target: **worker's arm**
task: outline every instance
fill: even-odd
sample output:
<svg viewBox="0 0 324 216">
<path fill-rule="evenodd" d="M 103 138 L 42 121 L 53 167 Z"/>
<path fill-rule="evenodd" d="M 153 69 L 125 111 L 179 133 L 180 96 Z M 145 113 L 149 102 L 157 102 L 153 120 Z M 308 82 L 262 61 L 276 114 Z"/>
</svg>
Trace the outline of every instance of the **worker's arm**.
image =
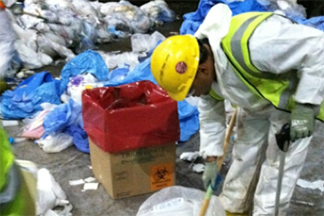
<svg viewBox="0 0 324 216">
<path fill-rule="evenodd" d="M 225 110 L 224 101 L 219 101 L 214 99 L 209 95 L 201 96 L 198 106 L 199 113 L 200 131 L 200 154 L 207 162 L 215 160 L 217 156 L 222 156 L 224 152 L 223 151 L 223 147 L 226 128 L 225 120 L 226 118 Z"/>
<path fill-rule="evenodd" d="M 324 32 L 311 27 L 303 26 L 305 25 L 294 24 L 289 20 L 280 16 L 276 15 L 263 22 L 254 32 L 250 40 L 249 45 L 252 62 L 259 70 L 277 74 L 282 74 L 293 70 L 297 70 L 297 76 L 299 80 L 295 94 L 294 99 L 297 103 L 304 104 L 320 105 L 324 98 Z"/>
</svg>

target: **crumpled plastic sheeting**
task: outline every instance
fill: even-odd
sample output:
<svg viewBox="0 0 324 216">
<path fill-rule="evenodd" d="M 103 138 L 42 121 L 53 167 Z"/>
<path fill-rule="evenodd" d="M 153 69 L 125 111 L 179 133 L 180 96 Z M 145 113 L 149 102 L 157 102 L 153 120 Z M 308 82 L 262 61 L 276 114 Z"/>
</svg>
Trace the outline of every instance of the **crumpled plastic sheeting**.
<svg viewBox="0 0 324 216">
<path fill-rule="evenodd" d="M 60 186 L 55 180 L 51 173 L 47 169 L 43 168 L 38 170 L 37 177 L 37 194 L 38 194 L 36 206 L 36 215 L 46 215 L 47 211 L 51 211 L 54 207 L 59 206 L 64 206 L 69 204 L 69 202 L 65 193 Z"/>
<path fill-rule="evenodd" d="M 129 2 L 124 0 L 122 0 L 118 3 L 107 3 L 101 7 L 101 12 L 106 15 L 104 19 L 108 25 L 108 27 L 115 27 L 116 30 L 128 32 L 131 34 L 134 33 L 144 33 L 148 31 L 152 26 L 152 24 L 149 17 L 145 16 L 144 12 L 137 7 L 133 5 Z"/>
<path fill-rule="evenodd" d="M 180 34 L 194 34 L 197 30 L 200 25 L 211 8 L 212 7 L 216 4 L 220 3 L 227 4 L 227 0 L 201 0 L 199 3 L 198 8 L 196 12 L 188 13 L 183 16 L 184 20 L 180 28 Z M 266 11 L 265 7 L 254 0 L 246 0 L 244 1 L 234 1 L 228 4 L 233 13 L 232 15 L 234 16 L 241 13 L 253 11 L 257 11 L 261 12 Z"/>
<path fill-rule="evenodd" d="M 65 133 L 58 133 L 54 135 L 49 135 L 42 139 L 37 140 L 35 141 L 43 150 L 44 151 L 48 153 L 54 153 L 59 152 L 73 145 L 73 137 Z"/>
<path fill-rule="evenodd" d="M 184 216 L 194 216 L 199 215 L 200 210 L 205 196 L 205 192 L 196 189 L 188 188 L 180 186 L 171 186 L 163 189 L 150 196 L 140 207 L 136 215 L 137 216 L 167 216 L 171 215 Z M 216 196 L 211 196 L 209 207 L 205 215 L 208 216 L 226 216 L 225 211 L 222 205 L 219 200 Z"/>
<path fill-rule="evenodd" d="M 94 49 L 96 43 L 103 43 L 112 41 L 117 37 L 126 37 L 133 33 L 145 33 L 157 23 L 170 22 L 175 19 L 175 14 L 167 5 L 164 0 L 158 0 L 145 4 L 142 9 L 134 5 L 127 1 L 101 3 L 87 0 L 62 0 L 58 1 L 46 0 L 39 1 L 33 0 L 24 0 L 24 11 L 45 17 L 47 20 L 40 19 L 32 16 L 26 15 L 16 16 L 10 12 L 10 17 L 11 23 L 17 36 L 14 46 L 18 52 L 20 57 L 15 60 L 12 68 L 13 74 L 22 66 L 28 69 L 36 69 L 46 65 L 53 63 L 53 59 L 60 57 L 68 61 L 74 57 L 74 53 L 80 53 L 88 49 Z M 13 56 L 7 55 L 8 58 Z"/>
<path fill-rule="evenodd" d="M 37 112 L 42 110 L 41 103 L 48 102 L 54 104 L 60 104 L 60 95 L 59 91 L 60 85 L 60 81 L 53 79 L 51 74 L 44 72 L 40 72 L 30 77 L 19 84 L 16 89 L 12 91 L 8 90 L 2 94 L 0 106 L 1 115 L 6 119 L 20 119 L 24 118 L 31 117 Z"/>
<path fill-rule="evenodd" d="M 69 82 L 70 77 L 73 77 L 80 74 L 84 72 L 92 74 L 99 80 L 102 81 L 107 80 L 109 71 L 106 64 L 100 54 L 96 52 L 91 50 L 88 50 L 80 54 L 70 61 L 65 65 L 61 72 L 61 80 L 60 93 L 62 94 L 66 89 Z"/>
<path fill-rule="evenodd" d="M 193 135 L 198 131 L 199 127 L 199 122 L 198 111 L 196 106 L 192 106 L 185 101 L 178 102 L 178 110 L 180 125 L 180 140 L 178 141 L 184 142 L 188 140 Z M 133 82 L 145 80 L 148 80 L 156 84 L 157 84 L 152 74 L 150 67 L 150 58 L 147 58 L 146 60 L 136 66 L 132 71 L 128 72 L 126 76 L 122 79 L 115 79 L 109 80 L 103 85 L 108 86 L 116 86 Z"/>
<path fill-rule="evenodd" d="M 130 70 L 134 69 L 135 66 L 139 64 L 139 57 L 143 55 L 138 53 L 133 52 L 113 53 L 106 53 L 102 51 L 97 52 L 101 55 L 104 60 L 106 64 L 109 69 L 127 68 Z"/>
<path fill-rule="evenodd" d="M 133 34 L 131 37 L 132 52 L 149 52 L 153 50 L 157 45 L 159 43 L 166 39 L 162 34 L 156 31 L 154 33 L 150 35 L 148 34 Z"/>
<path fill-rule="evenodd" d="M 9 68 L 11 59 L 13 58 L 14 52 L 14 43 L 15 37 L 14 32 L 10 24 L 9 19 L 9 18 L 6 11 L 1 9 L 0 10 L 0 27 L 1 25 L 0 32 L 0 57 L 1 55 L 0 64 L 0 79 L 2 79 L 7 75 L 8 75 L 7 71 Z"/>
<path fill-rule="evenodd" d="M 47 135 L 54 135 L 62 132 L 67 134 L 73 137 L 73 142 L 79 150 L 84 152 L 89 153 L 88 142 L 88 138 L 86 133 L 83 129 L 84 126 L 82 116 L 82 107 L 77 102 L 76 104 L 71 98 L 67 104 L 61 104 L 55 108 L 49 113 L 45 117 L 43 123 L 44 129 Z"/>
<path fill-rule="evenodd" d="M 165 22 L 172 22 L 175 20 L 176 16 L 174 12 L 175 11 L 170 10 L 168 6 L 164 0 L 153 0 L 141 6 L 140 9 L 152 20 L 150 21 L 158 23 Z"/>
<path fill-rule="evenodd" d="M 101 87 L 104 85 L 100 82 L 98 82 L 98 80 L 91 74 L 87 73 L 83 73 L 81 74 L 70 78 L 70 82 L 68 84 L 66 98 L 70 98 L 75 102 L 81 105 L 82 103 L 82 91 L 87 88 L 92 88 Z M 69 100 L 64 101 L 66 100 L 62 99 L 62 94 L 61 97 L 62 101 L 67 103 L 68 101 Z"/>
<path fill-rule="evenodd" d="M 306 18 L 306 12 L 305 8 L 301 5 L 300 5 L 293 1 L 289 1 L 281 0 L 276 1 L 258 0 L 258 2 L 267 8 L 267 11 L 275 12 L 283 15 L 286 16 L 296 22 L 300 24 L 301 24 L 316 28 L 322 31 L 324 31 L 324 16 L 313 17 L 309 19 Z"/>
</svg>

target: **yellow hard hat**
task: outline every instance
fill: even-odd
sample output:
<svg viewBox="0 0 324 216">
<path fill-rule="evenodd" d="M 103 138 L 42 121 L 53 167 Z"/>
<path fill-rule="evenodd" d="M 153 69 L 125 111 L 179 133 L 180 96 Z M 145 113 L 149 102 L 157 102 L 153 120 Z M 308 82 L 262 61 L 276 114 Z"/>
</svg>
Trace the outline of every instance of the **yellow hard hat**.
<svg viewBox="0 0 324 216">
<path fill-rule="evenodd" d="M 151 60 L 151 70 L 154 77 L 158 84 L 168 93 L 171 98 L 177 101 L 182 101 L 187 95 L 191 87 L 196 75 L 199 63 L 199 46 L 197 41 L 195 37 L 191 35 L 179 35 L 175 36 L 172 36 L 163 41 L 160 45 L 157 46 L 152 55 Z"/>
</svg>

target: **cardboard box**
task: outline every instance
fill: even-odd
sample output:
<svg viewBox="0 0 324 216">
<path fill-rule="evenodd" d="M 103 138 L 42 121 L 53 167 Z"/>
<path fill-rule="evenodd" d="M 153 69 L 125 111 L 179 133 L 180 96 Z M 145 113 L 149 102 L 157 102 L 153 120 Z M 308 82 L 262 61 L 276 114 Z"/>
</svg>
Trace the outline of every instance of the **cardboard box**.
<svg viewBox="0 0 324 216">
<path fill-rule="evenodd" d="M 116 199 L 143 194 L 151 192 L 170 186 L 174 185 L 175 181 L 175 166 L 176 154 L 175 143 L 170 143 L 162 146 L 142 148 L 136 150 L 118 153 L 109 153 L 102 150 L 90 140 L 90 155 L 93 173 L 97 179 L 105 188 L 112 198 Z"/>
</svg>

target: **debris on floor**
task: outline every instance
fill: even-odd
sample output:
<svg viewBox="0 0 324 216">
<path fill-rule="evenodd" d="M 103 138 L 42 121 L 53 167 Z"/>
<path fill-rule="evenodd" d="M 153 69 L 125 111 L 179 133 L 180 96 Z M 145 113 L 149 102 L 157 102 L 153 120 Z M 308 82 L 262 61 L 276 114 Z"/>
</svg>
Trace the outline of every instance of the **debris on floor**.
<svg viewBox="0 0 324 216">
<path fill-rule="evenodd" d="M 129 123 L 123 125 L 119 117 L 127 114 L 131 120 L 135 115 L 124 113 L 116 116 L 116 109 L 135 106 L 140 108 L 149 103 L 154 110 L 160 107 L 151 105 L 156 101 L 161 102 L 162 95 L 157 94 L 158 99 L 145 98 L 141 101 L 133 101 L 140 94 L 129 84 L 135 82 L 139 86 L 144 82 L 156 83 L 151 73 L 150 64 L 150 57 L 155 47 L 166 37 L 158 31 L 148 34 L 154 27 L 176 20 L 176 13 L 169 8 L 165 0 L 154 0 L 138 7 L 125 0 L 103 3 L 97 1 L 79 0 L 43 1 L 25 0 L 24 14 L 19 16 L 7 10 L 14 33 L 18 36 L 15 41 L 5 38 L 11 47 L 3 46 L 4 39 L 0 41 L 0 50 L 12 59 L 9 65 L 4 58 L 0 60 L 0 78 L 5 77 L 7 84 L 17 85 L 14 89 L 5 91 L 1 96 L 0 113 L 3 127 L 19 127 L 19 119 L 25 123 L 18 136 L 11 137 L 11 143 L 19 143 L 28 139 L 33 141 L 46 153 L 59 153 L 74 145 L 80 151 L 80 155 L 74 155 L 58 168 L 61 168 L 84 153 L 90 153 L 89 138 L 96 139 L 103 143 L 109 138 L 124 139 L 124 134 L 111 133 L 105 136 L 98 132 L 98 128 L 105 133 L 107 128 L 105 122 L 115 118 L 116 124 L 124 132 L 128 129 Z M 234 15 L 249 11 L 273 11 L 279 14 L 286 15 L 295 21 L 324 31 L 324 16 L 306 19 L 305 8 L 293 2 L 258 0 L 210 0 L 201 0 L 196 12 L 185 14 L 183 23 L 180 29 L 180 34 L 193 34 L 197 29 L 212 6 L 219 3 L 225 3 L 229 5 Z M 158 215 L 163 216 L 174 214 L 186 216 L 195 215 L 199 212 L 204 195 L 201 191 L 176 186 L 167 188 L 155 193 L 142 204 L 136 216 Z M 48 170 L 44 168 L 38 171 L 38 190 L 37 215 L 48 216 L 71 216 L 72 206 L 65 193 Z M 180 127 L 180 136 L 178 142 L 187 142 L 199 129 L 199 120 L 197 106 L 199 100 L 193 98 L 176 103 L 177 118 L 173 124 Z M 97 50 L 100 43 L 112 42 L 129 36 L 132 51 L 124 52 L 117 52 Z M 199 151 L 195 152 L 185 152 L 180 155 L 181 160 L 192 162 L 189 167 L 194 173 L 203 173 L 205 164 L 194 163 L 199 157 Z M 67 183 L 71 186 L 83 185 L 82 193 L 88 190 L 100 190 L 99 184 L 94 176 L 83 179 L 72 180 Z M 66 63 L 59 77 L 55 78 L 47 71 L 36 73 L 32 70 L 64 60 Z M 311 182 L 299 179 L 296 185 L 308 189 L 324 191 L 323 180 Z M 213 207 L 206 216 L 226 216 L 224 211 L 215 196 Z M 102 105 L 89 100 L 87 104 L 82 103 L 82 92 L 98 91 L 92 99 L 100 99 Z M 126 89 L 115 91 L 109 96 L 105 95 L 107 89 L 126 84 Z M 158 117 L 153 115 L 145 125 L 143 119 L 138 118 L 129 122 L 143 122 L 143 128 L 149 127 L 151 122 Z M 225 100 L 228 124 L 233 110 L 231 105 Z M 292 200 L 296 205 L 315 206 L 312 202 L 297 200 Z M 170 128 L 155 129 L 161 140 L 167 136 L 160 136 Z M 157 175 L 164 179 L 165 167 L 157 170 Z M 135 141 L 130 139 L 129 143 L 148 141 L 137 137 Z M 135 129 L 130 129 L 128 135 L 134 132 L 134 137 L 138 135 Z M 100 111 L 105 113 L 94 112 L 99 105 L 103 107 Z M 107 107 L 108 99 L 116 100 Z M 160 112 L 168 111 L 169 106 L 165 106 Z M 124 174 L 120 171 L 119 179 L 124 179 Z M 130 96 L 132 100 L 126 101 L 124 96 Z M 139 158 L 134 158 L 130 163 L 135 163 Z M 0 26 L 3 13 L 0 10 Z M 90 121 L 92 130 L 86 126 Z M 26 13 L 37 14 L 38 18 Z M 160 122 L 165 120 L 161 114 Z M 142 160 L 149 160 L 150 155 Z M 171 34 L 179 34 L 176 30 Z M 133 113 L 141 113 L 136 109 Z"/>
<path fill-rule="evenodd" d="M 36 205 L 37 205 L 37 215 L 46 215 L 48 210 L 49 211 L 51 212 L 52 208 L 53 209 L 57 206 L 70 206 L 68 212 L 72 211 L 72 206 L 67 199 L 67 196 L 58 183 L 56 182 L 54 178 L 48 170 L 44 168 L 42 168 L 38 170 L 37 179 L 37 187 L 38 197 Z"/>
<path fill-rule="evenodd" d="M 319 180 L 312 182 L 307 181 L 302 179 L 300 179 L 297 181 L 297 185 L 303 188 L 311 189 L 313 190 L 317 189 L 321 191 L 322 192 L 324 192 L 324 182 L 323 180 Z"/>
<path fill-rule="evenodd" d="M 180 216 L 195 216 L 199 214 L 205 195 L 202 191 L 196 189 L 188 188 L 180 186 L 173 186 L 161 190 L 150 196 L 140 207 L 136 215 L 137 216 L 152 216 L 150 215 L 159 216 L 175 215 Z M 217 197 L 213 196 L 211 199 L 208 209 L 205 216 L 226 216 L 225 211 Z"/>
<path fill-rule="evenodd" d="M 180 159 L 183 160 L 190 161 L 188 162 L 193 162 L 200 156 L 198 151 L 194 152 L 185 152 L 180 155 Z"/>
</svg>

